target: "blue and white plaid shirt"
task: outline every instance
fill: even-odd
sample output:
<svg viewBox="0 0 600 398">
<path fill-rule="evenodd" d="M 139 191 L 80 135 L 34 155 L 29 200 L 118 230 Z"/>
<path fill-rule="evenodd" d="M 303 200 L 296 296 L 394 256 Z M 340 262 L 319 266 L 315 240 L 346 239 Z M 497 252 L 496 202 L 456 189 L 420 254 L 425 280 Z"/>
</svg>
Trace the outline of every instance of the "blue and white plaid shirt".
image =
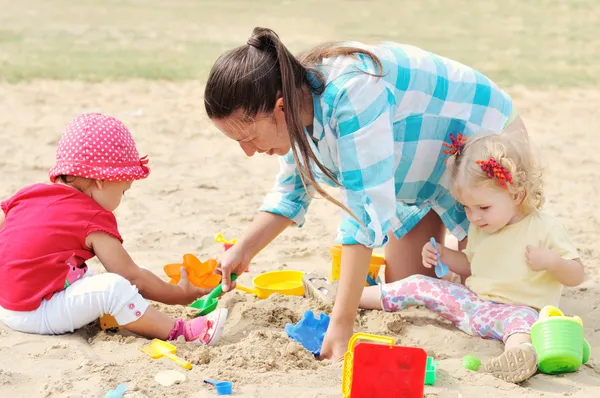
<svg viewBox="0 0 600 398">
<path fill-rule="evenodd" d="M 451 143 L 448 135 L 460 133 L 468 137 L 483 131 L 498 132 L 502 130 L 512 111 L 512 99 L 490 80 L 470 67 L 412 46 L 389 43 L 369 47 L 359 43 L 347 44 L 367 49 L 377 55 L 382 63 L 384 76 L 380 78 L 363 73 L 380 74 L 379 70 L 368 56 L 326 58 L 320 68 L 326 78 L 326 89 L 320 96 L 313 96 L 314 110 L 313 130 L 310 134 L 317 158 L 336 175 L 341 185 L 341 200 L 367 228 L 363 228 L 355 219 L 345 213 L 339 227 L 338 241 L 343 244 L 361 244 L 371 248 L 385 244 L 390 230 L 400 239 L 432 209 L 437 212 L 450 231 L 461 240 L 466 236 L 469 224 L 463 209 L 449 193 L 443 142 Z M 281 169 L 274 189 L 266 198 L 260 210 L 285 216 L 301 226 L 312 197 L 305 191 L 291 153 L 280 158 Z M 329 182 L 313 167 L 320 182 Z"/>
</svg>

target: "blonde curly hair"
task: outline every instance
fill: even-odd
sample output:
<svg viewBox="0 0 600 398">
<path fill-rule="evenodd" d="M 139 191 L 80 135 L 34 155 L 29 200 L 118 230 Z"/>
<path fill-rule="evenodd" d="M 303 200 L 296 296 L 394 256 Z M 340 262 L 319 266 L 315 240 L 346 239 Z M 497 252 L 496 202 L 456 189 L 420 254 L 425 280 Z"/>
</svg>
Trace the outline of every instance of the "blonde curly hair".
<svg viewBox="0 0 600 398">
<path fill-rule="evenodd" d="M 496 187 L 500 189 L 504 189 L 497 177 L 490 178 L 487 171 L 483 170 L 478 161 L 488 161 L 491 157 L 501 166 L 509 172 L 512 178 L 512 184 L 507 183 L 506 188 L 508 192 L 516 197 L 522 197 L 521 211 L 525 214 L 542 207 L 544 200 L 542 170 L 532 152 L 529 142 L 510 134 L 496 133 L 492 134 L 482 134 L 469 138 L 459 150 L 448 158 L 447 167 L 450 178 L 450 186 L 454 196 L 460 195 L 461 191 L 466 190 L 470 187 Z"/>
</svg>

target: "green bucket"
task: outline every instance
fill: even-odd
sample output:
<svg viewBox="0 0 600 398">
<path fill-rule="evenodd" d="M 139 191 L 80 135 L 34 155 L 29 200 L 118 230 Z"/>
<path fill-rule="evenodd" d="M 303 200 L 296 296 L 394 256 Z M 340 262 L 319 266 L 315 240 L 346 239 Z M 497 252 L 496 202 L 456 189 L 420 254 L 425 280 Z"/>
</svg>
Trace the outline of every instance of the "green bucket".
<svg viewBox="0 0 600 398">
<path fill-rule="evenodd" d="M 540 313 L 540 319 L 532 325 L 531 332 L 532 343 L 536 351 L 538 358 L 538 367 L 541 372 L 548 374 L 554 374 L 574 372 L 578 370 L 582 364 L 588 362 L 591 351 L 589 344 L 584 338 L 583 325 L 579 317 L 566 317 L 560 310 L 555 307 L 547 306 Z"/>
</svg>

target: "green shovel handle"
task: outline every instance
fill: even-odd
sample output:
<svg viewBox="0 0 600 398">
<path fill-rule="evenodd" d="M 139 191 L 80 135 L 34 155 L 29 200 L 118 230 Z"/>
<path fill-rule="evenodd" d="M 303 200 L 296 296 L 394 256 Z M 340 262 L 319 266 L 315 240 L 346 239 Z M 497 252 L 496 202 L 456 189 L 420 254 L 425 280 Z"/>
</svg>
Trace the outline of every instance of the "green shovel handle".
<svg viewBox="0 0 600 398">
<path fill-rule="evenodd" d="M 206 302 L 209 302 L 210 300 L 218 298 L 223 292 L 222 287 L 222 283 L 219 283 L 209 294 L 206 298 Z M 238 276 L 235 274 L 231 274 L 231 281 L 235 281 L 236 280 Z"/>
</svg>

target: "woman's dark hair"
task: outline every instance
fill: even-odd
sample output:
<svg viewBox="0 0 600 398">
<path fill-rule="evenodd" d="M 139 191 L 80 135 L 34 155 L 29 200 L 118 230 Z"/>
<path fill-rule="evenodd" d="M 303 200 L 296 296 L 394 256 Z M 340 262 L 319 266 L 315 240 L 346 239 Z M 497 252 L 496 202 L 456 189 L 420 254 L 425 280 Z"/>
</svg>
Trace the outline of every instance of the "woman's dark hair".
<svg viewBox="0 0 600 398">
<path fill-rule="evenodd" d="M 304 54 L 299 60 L 285 47 L 275 32 L 269 29 L 256 27 L 247 43 L 222 55 L 213 65 L 205 88 L 204 101 L 207 114 L 212 119 L 225 119 L 240 109 L 245 119 L 251 120 L 259 113 L 269 113 L 273 111 L 277 100 L 283 98 L 285 110 L 285 117 L 294 158 L 304 187 L 312 186 L 323 197 L 351 214 L 352 212 L 326 192 L 318 183 L 310 166 L 310 162 L 314 163 L 319 170 L 336 184 L 340 185 L 333 172 L 319 162 L 309 144 L 309 138 L 304 132 L 304 127 L 301 122 L 302 104 L 306 94 L 305 88 L 318 95 L 325 90 L 325 77 L 313 66 L 318 64 L 325 58 L 362 54 L 371 58 L 382 72 L 382 65 L 377 56 L 368 50 L 331 43 L 317 47 Z"/>
</svg>

